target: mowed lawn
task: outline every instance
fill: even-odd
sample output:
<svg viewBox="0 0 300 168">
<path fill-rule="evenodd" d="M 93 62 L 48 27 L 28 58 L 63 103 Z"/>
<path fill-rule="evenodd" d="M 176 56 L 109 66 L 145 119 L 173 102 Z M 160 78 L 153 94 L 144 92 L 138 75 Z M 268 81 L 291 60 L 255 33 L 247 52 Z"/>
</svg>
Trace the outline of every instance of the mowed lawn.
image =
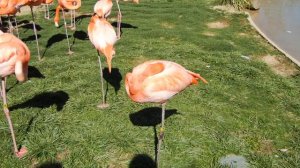
<svg viewBox="0 0 300 168">
<path fill-rule="evenodd" d="M 31 58 L 29 70 L 29 81 L 17 84 L 14 76 L 7 78 L 8 100 L 18 145 L 25 145 L 30 152 L 22 159 L 17 159 L 12 152 L 12 142 L 7 122 L 3 112 L 0 116 L 0 168 L 13 167 L 106 167 L 113 168 L 153 166 L 156 146 L 155 138 L 160 122 L 161 110 L 158 104 L 140 104 L 132 102 L 127 96 L 124 85 L 125 75 L 134 67 L 147 60 L 160 59 L 177 62 L 190 70 L 201 74 L 210 83 L 191 86 L 171 99 L 167 105 L 166 131 L 161 154 L 161 167 L 183 168 L 200 167 L 220 167 L 228 155 L 237 159 L 239 166 L 258 167 L 282 167 L 291 168 L 300 166 L 300 80 L 299 69 L 263 39 L 249 24 L 245 14 L 229 13 L 213 9 L 214 0 L 141 0 L 140 4 L 120 2 L 123 18 L 122 36 L 115 46 L 116 54 L 113 60 L 113 70 L 111 75 L 104 69 L 107 98 L 110 107 L 104 110 L 97 107 L 101 99 L 100 78 L 96 51 L 88 39 L 87 28 L 95 0 L 84 0 L 78 14 L 76 31 L 68 30 L 74 54 L 69 56 L 62 19 L 59 28 L 55 28 L 53 21 L 54 4 L 51 8 L 51 20 L 45 20 L 43 11 L 36 13 L 40 46 L 43 57 L 42 61 L 38 61 L 33 32 L 30 25 L 31 15 L 25 15 L 18 17 L 20 37 L 31 49 Z M 116 22 L 116 3 L 109 19 L 111 23 Z M 107 66 L 102 58 L 103 66 Z"/>
</svg>

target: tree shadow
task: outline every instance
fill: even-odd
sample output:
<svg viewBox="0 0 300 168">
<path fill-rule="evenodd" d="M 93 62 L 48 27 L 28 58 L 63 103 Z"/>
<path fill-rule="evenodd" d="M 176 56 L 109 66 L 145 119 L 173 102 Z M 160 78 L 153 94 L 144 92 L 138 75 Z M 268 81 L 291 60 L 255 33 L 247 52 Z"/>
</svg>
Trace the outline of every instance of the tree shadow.
<svg viewBox="0 0 300 168">
<path fill-rule="evenodd" d="M 10 109 L 12 111 L 21 108 L 29 108 L 33 107 L 42 108 L 47 108 L 55 104 L 56 105 L 56 109 L 57 111 L 61 111 L 66 103 L 69 99 L 69 95 L 66 92 L 62 91 L 58 91 L 54 92 L 44 92 L 40 94 L 36 95 L 31 99 L 23 103 L 11 106 Z"/>
<path fill-rule="evenodd" d="M 45 78 L 45 77 L 36 67 L 32 66 L 28 66 L 28 76 L 29 80 L 31 78 Z"/>
<path fill-rule="evenodd" d="M 103 71 L 103 77 L 109 84 L 113 86 L 115 90 L 115 94 L 117 94 L 117 93 L 120 89 L 121 85 L 120 83 L 122 79 L 122 76 L 118 68 L 112 68 L 111 74 L 110 72 L 109 74 L 108 68 L 104 68 Z"/>
<path fill-rule="evenodd" d="M 146 108 L 134 113 L 130 114 L 129 117 L 131 122 L 136 126 L 155 126 L 161 123 L 161 121 L 162 109 L 158 107 L 149 107 L 151 108 Z M 176 109 L 172 109 L 170 110 L 166 110 L 165 113 L 165 119 L 166 119 L 175 114 L 179 114 Z"/>
<path fill-rule="evenodd" d="M 133 159 L 130 161 L 129 168 L 155 168 L 157 167 L 156 164 L 152 158 L 146 154 L 139 154 L 135 155 Z"/>
<path fill-rule="evenodd" d="M 35 41 L 36 40 L 35 35 L 31 35 L 26 38 L 24 38 L 21 40 L 25 42 L 30 41 Z M 40 34 L 37 34 L 37 35 L 38 40 L 41 36 Z"/>
<path fill-rule="evenodd" d="M 43 53 L 42 56 L 44 56 L 48 48 L 49 48 L 54 44 L 58 42 L 63 41 L 65 38 L 66 40 L 66 35 L 64 34 L 58 33 L 60 34 L 56 34 L 49 38 L 47 42 L 47 44 Z M 69 34 L 68 37 L 70 37 Z"/>
<path fill-rule="evenodd" d="M 63 165 L 59 162 L 53 161 L 55 162 L 51 161 L 50 161 L 43 163 L 37 166 L 36 168 L 63 168 Z"/>
</svg>

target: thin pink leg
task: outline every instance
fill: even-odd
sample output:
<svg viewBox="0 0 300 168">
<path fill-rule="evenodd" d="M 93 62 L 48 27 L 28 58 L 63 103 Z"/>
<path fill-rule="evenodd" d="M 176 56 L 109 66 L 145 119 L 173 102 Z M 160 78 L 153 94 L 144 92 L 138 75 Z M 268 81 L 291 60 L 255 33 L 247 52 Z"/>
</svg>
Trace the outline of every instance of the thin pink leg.
<svg viewBox="0 0 300 168">
<path fill-rule="evenodd" d="M 118 9 L 117 24 L 117 38 L 120 39 L 121 29 L 121 25 L 122 15 L 120 9 L 119 2 L 118 4 L 119 0 L 116 0 L 117 5 Z"/>
<path fill-rule="evenodd" d="M 10 116 L 8 107 L 6 97 L 6 91 L 5 82 L 4 78 L 1 78 L 2 87 L 3 105 L 3 109 L 6 117 L 9 124 L 9 126 L 13 142 L 14 151 L 15 155 L 19 158 L 23 157 L 27 152 L 27 150 L 24 146 L 19 152 L 16 144 L 15 134 L 14 133 L 13 126 Z"/>
</svg>

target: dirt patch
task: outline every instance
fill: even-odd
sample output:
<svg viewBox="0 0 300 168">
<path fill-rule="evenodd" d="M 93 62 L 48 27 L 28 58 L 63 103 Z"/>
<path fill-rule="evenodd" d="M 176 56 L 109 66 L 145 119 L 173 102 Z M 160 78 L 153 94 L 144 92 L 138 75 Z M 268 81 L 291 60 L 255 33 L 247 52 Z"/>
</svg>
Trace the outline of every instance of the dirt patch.
<svg viewBox="0 0 300 168">
<path fill-rule="evenodd" d="M 228 27 L 229 25 L 230 24 L 226 21 L 215 21 L 217 22 L 213 22 L 207 23 L 207 25 L 209 28 L 218 29 L 223 29 Z"/>
<path fill-rule="evenodd" d="M 283 58 L 267 55 L 268 56 L 264 56 L 261 58 L 263 62 L 264 62 L 268 65 L 269 65 L 273 72 L 277 74 L 285 77 L 292 76 L 299 74 L 299 71 L 294 64 L 291 63 L 287 60 Z"/>
<path fill-rule="evenodd" d="M 56 159 L 59 161 L 61 161 L 68 157 L 69 156 L 71 152 L 68 150 L 63 151 L 61 152 L 56 155 Z"/>
<path fill-rule="evenodd" d="M 205 32 L 203 33 L 202 34 L 209 37 L 213 37 L 217 35 L 216 34 L 212 32 Z"/>
<path fill-rule="evenodd" d="M 230 5 L 217 5 L 219 6 L 214 6 L 213 9 L 219 11 L 226 12 L 224 13 L 239 14 L 243 12 L 239 11 L 232 6 Z"/>
<path fill-rule="evenodd" d="M 275 150 L 273 145 L 273 141 L 271 140 L 262 140 L 259 145 L 258 153 L 269 155 L 273 154 L 273 153 Z"/>
<path fill-rule="evenodd" d="M 168 29 L 172 29 L 176 26 L 175 25 L 171 23 L 164 22 L 160 24 L 162 25 L 161 26 L 164 28 Z"/>
</svg>

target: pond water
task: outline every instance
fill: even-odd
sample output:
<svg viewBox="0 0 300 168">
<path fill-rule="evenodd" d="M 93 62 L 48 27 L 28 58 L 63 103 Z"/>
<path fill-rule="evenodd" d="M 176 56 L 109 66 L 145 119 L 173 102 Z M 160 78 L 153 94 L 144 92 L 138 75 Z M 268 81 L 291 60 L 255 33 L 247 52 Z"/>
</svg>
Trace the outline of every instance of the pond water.
<svg viewBox="0 0 300 168">
<path fill-rule="evenodd" d="M 272 41 L 283 50 L 295 59 L 294 61 L 300 66 L 300 0 L 260 0 L 260 9 L 256 11 L 250 13 L 251 17 L 253 21 L 260 30 Z"/>
</svg>

